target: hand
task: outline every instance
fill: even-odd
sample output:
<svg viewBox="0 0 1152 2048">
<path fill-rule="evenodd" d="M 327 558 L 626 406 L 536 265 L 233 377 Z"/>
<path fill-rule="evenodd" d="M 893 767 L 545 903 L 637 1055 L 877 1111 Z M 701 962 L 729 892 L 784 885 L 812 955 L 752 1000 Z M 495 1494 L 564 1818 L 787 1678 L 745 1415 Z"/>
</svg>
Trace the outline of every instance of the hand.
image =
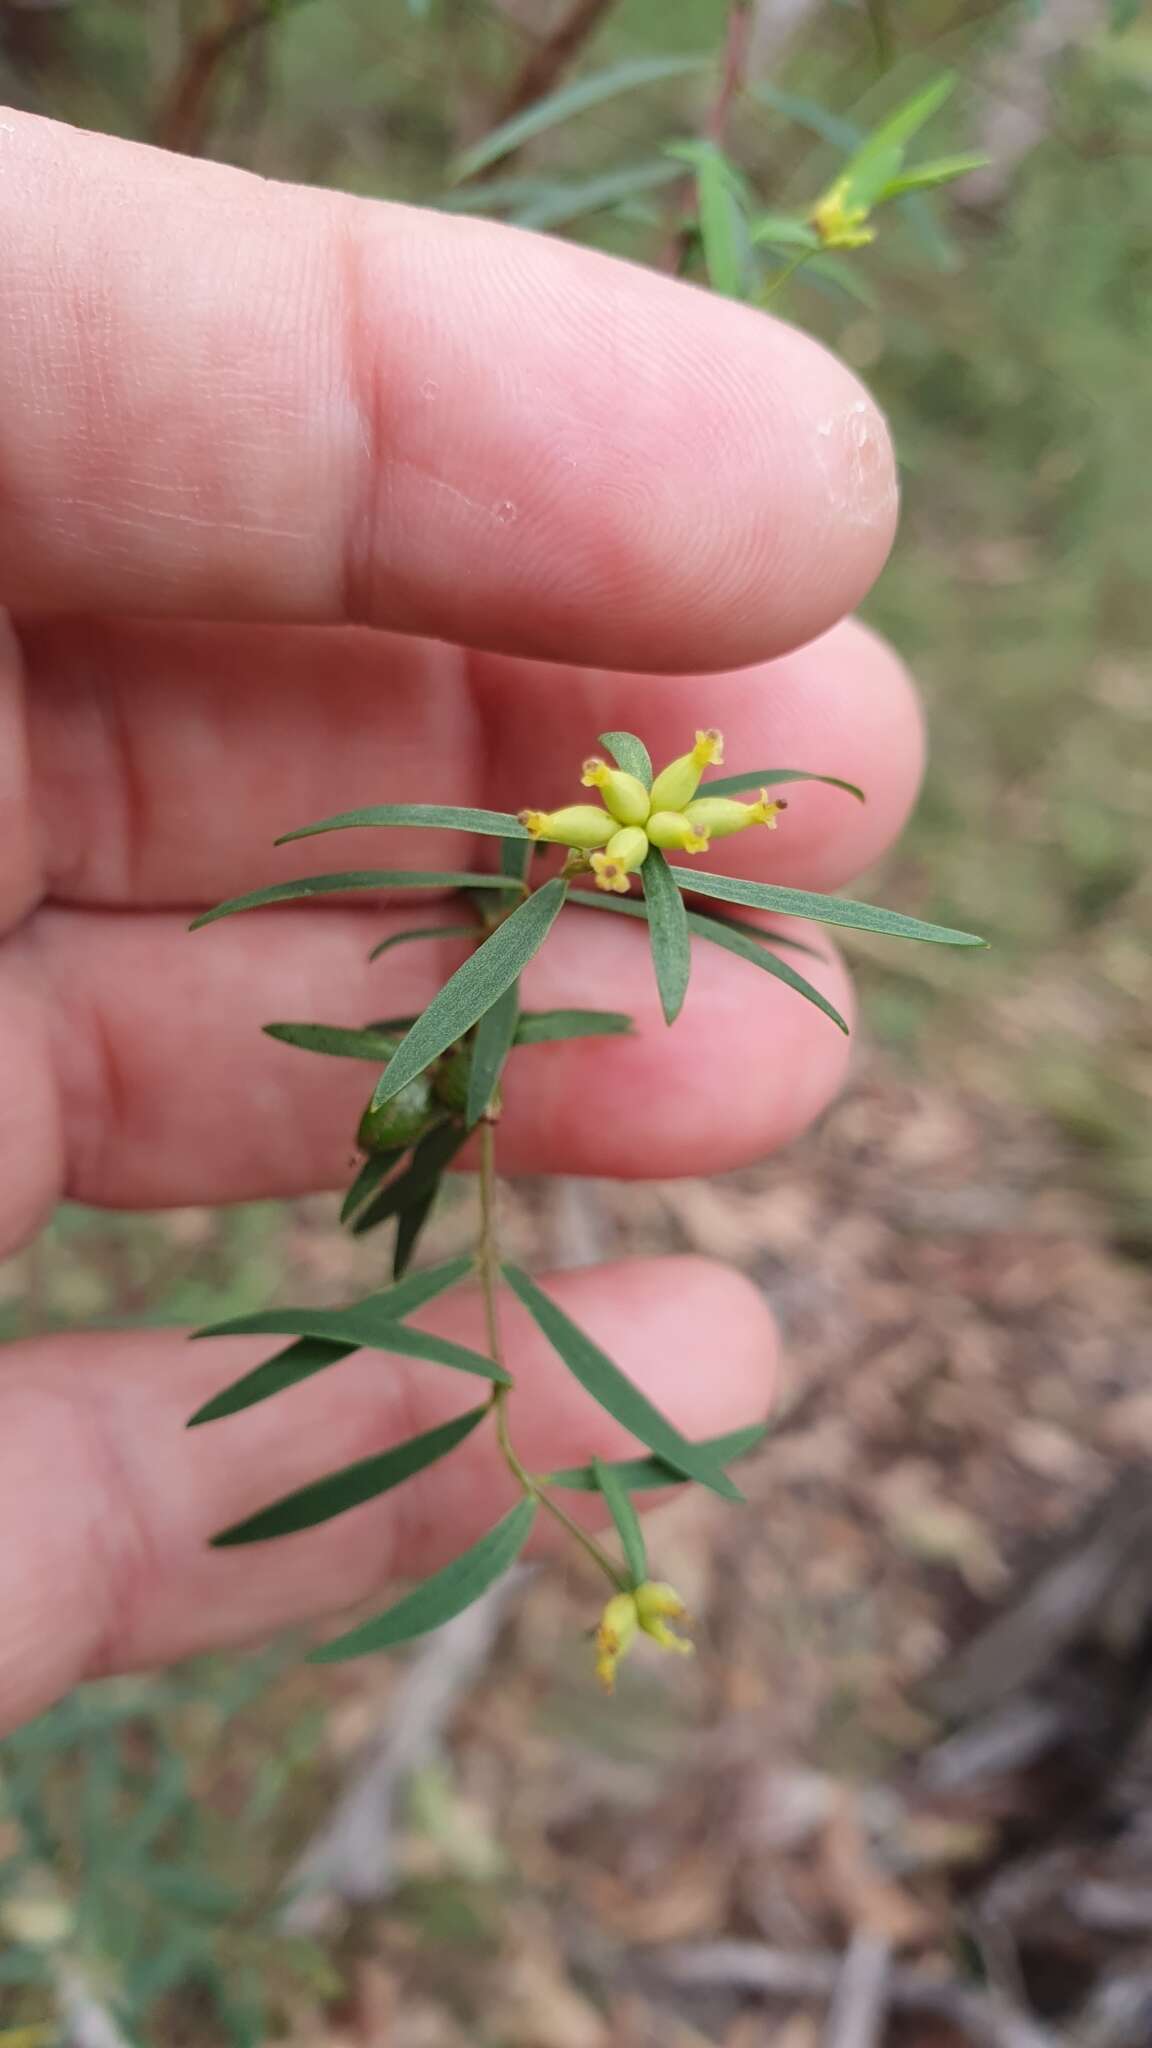
<svg viewBox="0 0 1152 2048">
<path fill-rule="evenodd" d="M 824 769 L 867 786 L 867 808 L 819 786 L 797 791 L 781 830 L 724 843 L 725 867 L 821 889 L 843 885 L 890 843 L 919 780 L 920 730 L 911 688 L 893 654 L 844 617 L 879 570 L 894 530 L 895 479 L 884 425 L 852 377 L 813 342 L 762 315 L 590 253 L 488 224 L 289 188 L 10 114 L 0 126 L 0 600 L 13 614 L 0 646 L 0 1138 L 0 1255 L 27 1242 L 61 1198 L 131 1208 L 280 1197 L 343 1183 L 365 1078 L 351 1063 L 314 1061 L 260 1036 L 271 1017 L 347 1019 L 421 1006 L 445 962 L 421 945 L 365 966 L 381 930 L 428 912 L 330 905 L 272 910 L 188 936 L 190 912 L 301 868 L 269 844 L 283 828 L 361 803 L 416 797 L 510 808 L 568 800 L 579 762 L 601 729 L 636 725 L 668 757 L 703 723 L 726 730 L 731 761 Z M 184 1418 L 268 1348 L 252 1339 L 188 1348 L 178 1333 L 71 1334 L 10 1345 L 0 1361 L 0 1725 L 11 1725 L 81 1678 L 238 1641 L 361 1599 L 394 1574 L 431 1567 L 475 1537 L 505 1497 L 506 1475 L 476 1438 L 435 1474 L 288 1546 L 212 1553 L 206 1537 L 275 1496 L 464 1405 L 452 1375 L 363 1354 L 278 1401 L 189 1436 Z M 639 1040 L 579 1045 L 516 1066 L 500 1141 L 505 1170 L 656 1177 L 735 1168 L 790 1140 L 830 1101 L 845 1070 L 843 1039 L 811 1006 L 714 948 L 702 948 L 684 1017 L 672 1033 L 660 1022 L 643 933 L 617 919 L 566 920 L 529 976 L 533 1006 L 604 1001 L 634 1013 Z M 709 1261 L 622 1263 L 557 1279 L 556 1293 L 690 1434 L 718 1432 L 764 1413 L 775 1341 L 757 1291 Z M 613 1429 L 520 1321 L 508 1318 L 514 1362 L 539 1390 L 526 1407 L 523 1450 L 539 1466 L 621 1448 Z M 429 1324 L 476 1340 L 476 1305 L 463 1296 L 440 1303 Z M 824 943 L 817 979 L 842 1009 L 849 1000 L 842 966 Z M 348 836 L 336 865 L 378 864 L 379 835 Z M 388 860 L 427 865 L 428 837 L 396 835 Z M 467 864 L 468 844 L 436 839 L 437 861 Z"/>
</svg>

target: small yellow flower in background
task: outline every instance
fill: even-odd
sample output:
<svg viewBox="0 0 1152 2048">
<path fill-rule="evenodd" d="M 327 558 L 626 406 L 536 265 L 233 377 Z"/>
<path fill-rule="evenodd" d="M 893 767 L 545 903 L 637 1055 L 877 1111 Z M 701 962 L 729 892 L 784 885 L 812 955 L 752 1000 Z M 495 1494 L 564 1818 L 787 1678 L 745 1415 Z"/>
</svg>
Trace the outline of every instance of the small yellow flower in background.
<svg viewBox="0 0 1152 2048">
<path fill-rule="evenodd" d="M 621 825 L 636 826 L 644 824 L 648 817 L 651 805 L 649 792 L 637 777 L 612 767 L 596 756 L 583 763 L 582 785 L 599 789 L 606 808 Z"/>
<path fill-rule="evenodd" d="M 825 248 L 855 249 L 869 244 L 876 239 L 876 229 L 868 224 L 870 207 L 850 202 L 851 180 L 845 176 L 837 180 L 812 208 L 810 221 Z"/>
<path fill-rule="evenodd" d="M 628 894 L 631 875 L 642 868 L 651 846 L 694 854 L 706 852 L 712 838 L 729 836 L 759 823 L 772 827 L 785 802 L 770 800 L 763 789 L 754 804 L 706 795 L 696 796 L 705 767 L 724 762 L 724 738 L 716 728 L 698 730 L 692 750 L 669 764 L 655 779 L 650 792 L 636 776 L 613 767 L 597 756 L 583 763 L 583 785 L 600 791 L 604 805 L 572 805 L 550 813 L 526 808 L 518 816 L 534 839 L 567 846 L 572 851 L 564 873 L 592 872 L 596 887 L 606 892 Z"/>
<path fill-rule="evenodd" d="M 683 1601 L 669 1584 L 645 1581 L 633 1591 L 614 1594 L 604 1609 L 596 1636 L 598 1678 L 608 1692 L 614 1689 L 617 1666 L 629 1649 L 639 1630 L 649 1635 L 660 1647 L 684 1655 L 694 1655 L 694 1644 L 668 1626 L 670 1620 L 686 1621 L 686 1611 Z"/>
</svg>

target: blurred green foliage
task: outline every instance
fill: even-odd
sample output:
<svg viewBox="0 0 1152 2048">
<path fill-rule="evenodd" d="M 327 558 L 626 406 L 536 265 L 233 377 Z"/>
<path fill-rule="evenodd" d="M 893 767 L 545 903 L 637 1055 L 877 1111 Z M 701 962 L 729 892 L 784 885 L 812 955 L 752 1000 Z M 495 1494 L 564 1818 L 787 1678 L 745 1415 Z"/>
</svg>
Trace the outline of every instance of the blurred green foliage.
<svg viewBox="0 0 1152 2048">
<path fill-rule="evenodd" d="M 1143 1259 L 1152 1247 L 1152 1192 L 1148 1184 L 1152 987 L 1143 820 L 1152 797 L 1148 474 L 1152 419 L 1152 24 L 1125 5 L 1085 12 L 1086 34 L 1055 66 L 1044 130 L 992 198 L 917 195 L 888 212 L 876 247 L 797 273 L 773 308 L 825 337 L 865 375 L 892 416 L 906 486 L 903 534 L 867 615 L 899 645 L 925 689 L 934 753 L 922 806 L 884 881 L 889 900 L 928 918 L 989 932 L 995 951 L 963 976 L 928 949 L 869 959 L 870 1018 L 895 1047 L 1006 1104 L 1038 1108 L 1066 1134 L 1069 1171 L 1097 1187 L 1118 1242 Z M 684 172 L 663 151 L 707 129 L 727 17 L 718 0 L 618 0 L 551 91 L 605 72 L 632 79 L 461 182 L 460 159 L 515 107 L 515 90 L 558 7 L 447 0 L 284 0 L 251 32 L 211 39 L 252 10 L 210 0 L 81 0 L 49 11 L 0 4 L 0 86 L 11 103 L 121 135 L 173 139 L 262 173 L 517 218 L 644 261 L 699 269 Z M 247 2043 L 277 2037 L 288 2011 L 326 1995 L 324 1958 L 279 1934 L 266 1903 L 323 1775 L 306 1767 L 316 1732 L 315 1674 L 279 1686 L 254 1714 L 252 1697 L 278 1667 L 264 1661 L 101 1687 L 65 1704 L 5 1746 L 0 1785 L 0 2027 L 56 2026 L 62 1969 L 80 1969 L 134 2042 Z M 961 81 L 931 138 L 931 154 L 980 146 L 992 111 L 1012 96 L 1029 5 L 935 0 L 899 12 L 828 0 L 727 110 L 726 152 L 764 211 L 794 216 L 827 186 L 864 131 L 945 67 Z M 63 1213 L 44 1242 L 4 1276 L 0 1330 L 105 1320 L 184 1321 L 246 1310 L 267 1298 L 283 1261 L 284 1221 L 262 1207 L 211 1226 Z M 230 1765 L 212 1765 L 228 1726 Z"/>
</svg>

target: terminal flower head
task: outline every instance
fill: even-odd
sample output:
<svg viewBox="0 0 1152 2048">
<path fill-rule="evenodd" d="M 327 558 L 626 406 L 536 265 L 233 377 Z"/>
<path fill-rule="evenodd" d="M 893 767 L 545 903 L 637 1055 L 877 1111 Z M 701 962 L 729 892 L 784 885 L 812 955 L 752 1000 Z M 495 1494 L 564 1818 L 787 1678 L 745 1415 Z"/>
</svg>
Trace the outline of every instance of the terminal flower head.
<svg viewBox="0 0 1152 2048">
<path fill-rule="evenodd" d="M 698 729 L 692 749 L 672 762 L 655 777 L 650 790 L 639 776 L 618 768 L 597 756 L 583 762 L 582 784 L 599 792 L 603 805 L 576 804 L 551 812 L 526 809 L 518 816 L 534 839 L 566 846 L 572 851 L 565 873 L 591 872 L 596 887 L 608 893 L 628 893 L 631 876 L 642 868 L 651 847 L 691 854 L 706 852 L 712 839 L 729 836 L 758 823 L 772 827 L 785 803 L 771 800 L 763 789 L 757 802 L 748 803 L 722 796 L 710 797 L 700 782 L 706 767 L 724 762 L 724 738 L 716 728 Z"/>
<path fill-rule="evenodd" d="M 686 1622 L 686 1609 L 680 1596 L 671 1586 L 661 1582 L 645 1581 L 634 1589 L 614 1595 L 605 1606 L 596 1635 L 597 1674 L 606 1690 L 613 1691 L 619 1661 L 626 1654 L 639 1631 L 649 1635 L 660 1647 L 684 1655 L 693 1655 L 694 1645 L 668 1625 L 672 1621 Z"/>
</svg>

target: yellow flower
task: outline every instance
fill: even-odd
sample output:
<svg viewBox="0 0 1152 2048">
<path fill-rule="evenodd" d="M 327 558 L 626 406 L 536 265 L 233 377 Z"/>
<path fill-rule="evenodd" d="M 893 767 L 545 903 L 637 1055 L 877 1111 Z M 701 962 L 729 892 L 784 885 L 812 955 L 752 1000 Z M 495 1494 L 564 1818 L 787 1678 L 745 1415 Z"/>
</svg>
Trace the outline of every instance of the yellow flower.
<svg viewBox="0 0 1152 2048">
<path fill-rule="evenodd" d="M 771 800 L 766 791 L 762 789 L 757 802 L 747 803 L 734 799 L 701 797 L 686 806 L 684 816 L 695 831 L 713 838 L 728 837 L 760 823 L 774 830 L 778 813 L 787 807 L 785 800 Z"/>
<path fill-rule="evenodd" d="M 684 813 L 671 810 L 653 812 L 646 829 L 651 843 L 665 850 L 680 850 L 694 854 L 706 851 L 709 843 L 708 833 L 698 829 Z"/>
<path fill-rule="evenodd" d="M 598 787 L 611 816 L 623 826 L 640 826 L 646 822 L 651 806 L 649 792 L 638 778 L 613 767 L 597 757 L 592 757 L 583 764 L 582 784 L 586 787 Z"/>
<path fill-rule="evenodd" d="M 535 839 L 588 850 L 605 845 L 618 828 L 615 819 L 597 805 L 572 805 L 550 813 L 534 810 L 520 811 L 519 820 Z"/>
<path fill-rule="evenodd" d="M 704 768 L 709 765 L 722 764 L 724 756 L 723 736 L 716 728 L 697 731 L 693 750 L 670 763 L 656 778 L 651 789 L 650 802 L 652 813 L 680 812 L 696 793 Z"/>
<path fill-rule="evenodd" d="M 590 863 L 598 889 L 625 894 L 629 887 L 629 876 L 643 865 L 649 850 L 649 840 L 646 832 L 638 827 L 625 827 L 617 831 L 609 841 L 604 852 L 592 854 Z"/>
<path fill-rule="evenodd" d="M 813 207 L 809 217 L 824 247 L 852 249 L 868 245 L 875 240 L 876 230 L 868 224 L 870 210 L 867 206 L 849 203 L 850 179 L 844 176 L 835 182 Z"/>
<path fill-rule="evenodd" d="M 693 1644 L 668 1626 L 669 1620 L 686 1621 L 684 1602 L 671 1586 L 660 1582 L 645 1581 L 632 1591 L 613 1595 L 604 1609 L 596 1636 L 598 1678 L 609 1692 L 614 1689 L 617 1666 L 632 1644 L 638 1630 L 648 1634 L 660 1647 L 684 1655 L 693 1655 Z"/>
</svg>

